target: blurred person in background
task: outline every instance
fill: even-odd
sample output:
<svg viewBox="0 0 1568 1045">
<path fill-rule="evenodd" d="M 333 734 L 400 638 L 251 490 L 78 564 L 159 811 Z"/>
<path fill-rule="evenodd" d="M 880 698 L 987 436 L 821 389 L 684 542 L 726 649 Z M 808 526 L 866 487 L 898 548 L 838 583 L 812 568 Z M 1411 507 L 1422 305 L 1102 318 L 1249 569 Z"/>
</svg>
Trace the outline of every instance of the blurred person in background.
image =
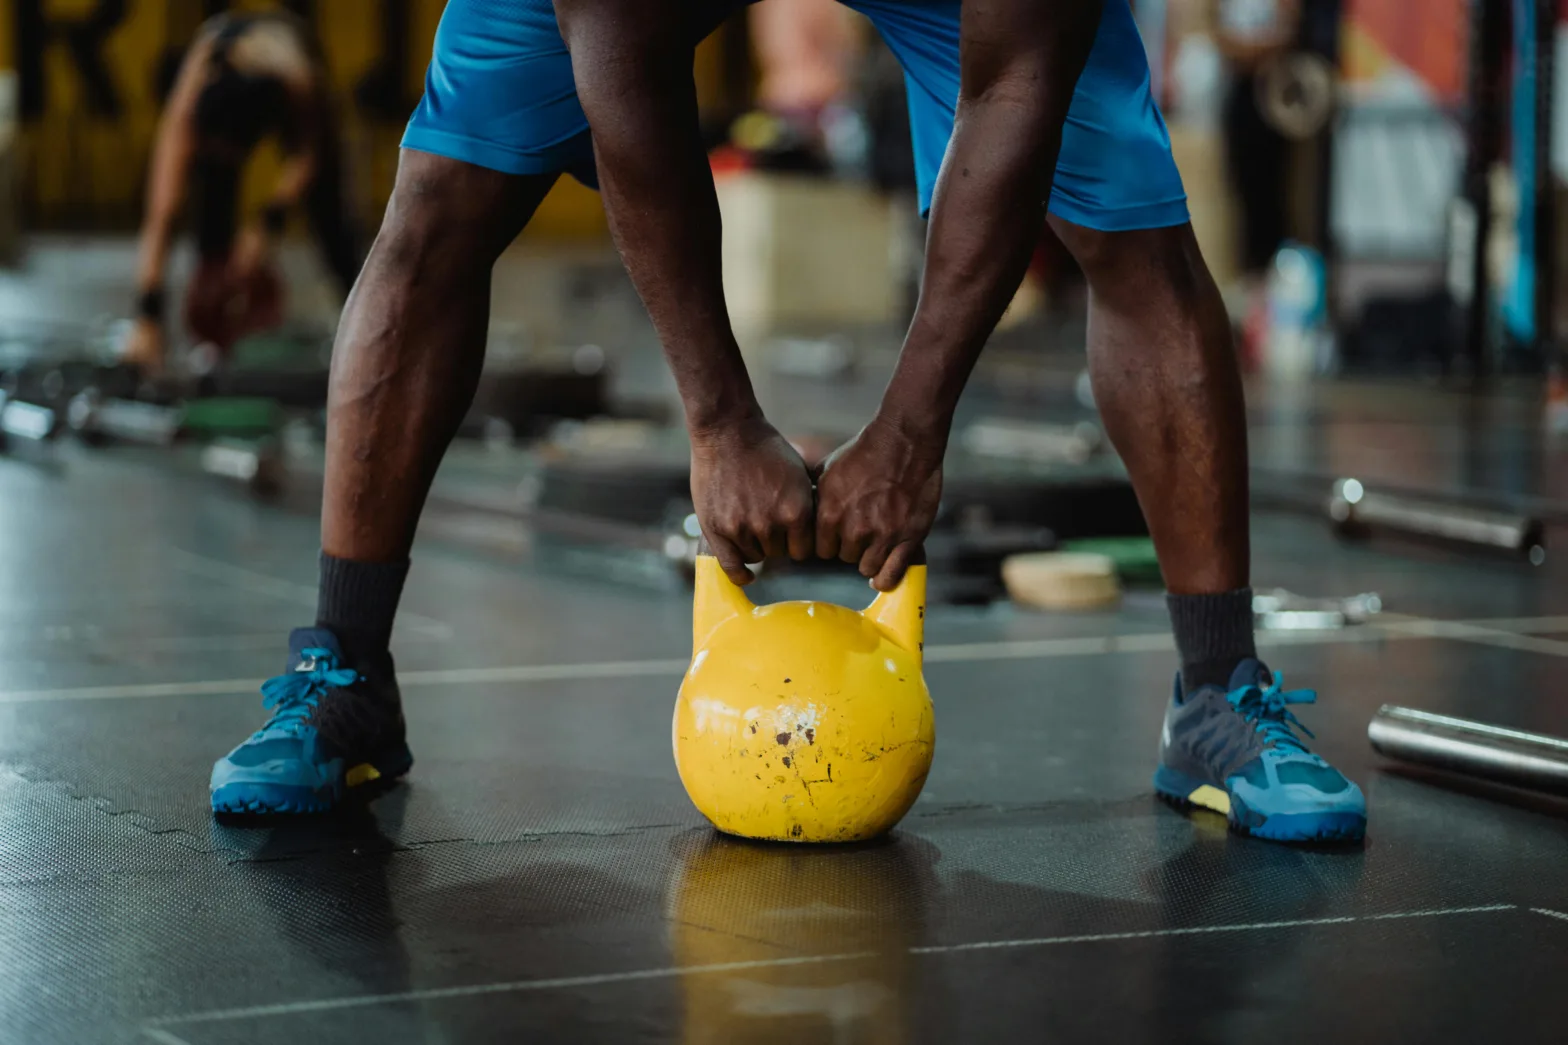
<svg viewBox="0 0 1568 1045">
<path fill-rule="evenodd" d="M 751 39 L 760 74 L 757 96 L 759 107 L 782 116 L 796 114 L 812 120 L 829 104 L 841 99 L 847 91 L 859 41 L 853 13 L 835 0 L 765 0 L 748 11 Z"/>
<path fill-rule="evenodd" d="M 833 168 L 826 136 L 835 108 L 846 102 L 863 41 L 853 13 L 835 0 L 764 0 L 747 11 L 747 27 L 758 79 L 754 109 L 738 118 L 730 128 L 730 143 L 743 167 L 824 174 Z"/>
<path fill-rule="evenodd" d="M 162 369 L 166 352 L 166 300 L 164 277 L 177 218 L 187 194 L 196 198 L 194 219 L 199 262 L 186 294 L 184 316 L 193 338 L 225 351 L 246 334 L 277 325 L 282 319 L 283 289 L 272 262 L 276 246 L 295 207 L 305 207 L 328 268 L 345 296 L 354 283 L 362 256 L 345 197 L 340 152 L 322 58 L 306 25 L 287 11 L 218 16 L 205 24 L 185 57 L 160 121 L 151 161 L 139 253 L 137 319 L 124 354 L 125 361 L 154 373 Z M 277 138 L 285 158 L 269 200 L 254 219 L 240 227 L 240 190 L 244 166 L 258 145 L 269 136 Z"/>
<path fill-rule="evenodd" d="M 1300 0 L 1217 0 L 1215 42 L 1229 69 L 1229 84 L 1223 112 L 1223 127 L 1230 178 L 1240 206 L 1240 264 L 1248 294 L 1255 294 L 1261 277 L 1286 235 L 1286 175 L 1289 141 L 1267 121 L 1258 103 L 1260 79 L 1272 62 L 1282 57 L 1297 41 L 1301 16 Z"/>
</svg>

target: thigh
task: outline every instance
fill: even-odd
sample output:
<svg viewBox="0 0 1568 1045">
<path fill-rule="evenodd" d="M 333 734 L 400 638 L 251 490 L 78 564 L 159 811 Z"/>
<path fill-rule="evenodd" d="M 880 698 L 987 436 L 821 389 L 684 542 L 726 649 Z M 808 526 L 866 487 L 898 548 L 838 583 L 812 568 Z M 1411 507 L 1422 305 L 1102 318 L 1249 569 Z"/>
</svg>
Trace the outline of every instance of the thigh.
<svg viewBox="0 0 1568 1045">
<path fill-rule="evenodd" d="M 448 0 L 437 31 L 424 94 L 411 119 L 403 140 L 404 147 L 512 175 L 569 172 L 592 185 L 593 163 L 587 121 L 578 102 L 569 55 L 560 34 L 551 0 Z"/>
<path fill-rule="evenodd" d="M 523 229 L 558 177 L 556 172 L 516 176 L 458 159 L 407 149 L 401 155 L 395 182 L 372 253 L 382 255 L 382 260 L 471 271 L 487 271 L 496 258 Z"/>
<path fill-rule="evenodd" d="M 438 27 L 423 96 L 410 121 L 402 143 L 405 148 L 450 158 L 510 175 L 570 174 L 589 187 L 598 187 L 589 128 L 578 98 L 569 54 L 558 25 L 552 0 L 448 0 Z M 696 37 L 706 36 L 723 18 L 751 0 L 694 0 L 687 9 Z"/>
<path fill-rule="evenodd" d="M 1064 132 L 1049 212 L 1090 229 L 1113 231 L 1180 226 L 1188 221 L 1185 193 L 1172 155 L 1168 130 L 1151 92 L 1147 54 L 1126 0 L 1106 0 L 1099 33 L 1076 89 Z"/>
<path fill-rule="evenodd" d="M 1075 259 L 1090 286 L 1093 307 L 1100 313 L 1109 312 L 1138 316 L 1150 314 L 1179 316 L 1170 322 L 1180 325 L 1179 314 L 1212 284 L 1190 223 L 1125 230 L 1103 230 L 1079 224 L 1053 214 L 1049 219 L 1051 229 Z"/>
<path fill-rule="evenodd" d="M 847 6 L 867 16 L 904 69 L 920 210 L 923 215 L 929 210 L 935 183 L 953 128 L 955 108 L 960 86 L 960 5 L 958 0 L 842 0 Z"/>
<path fill-rule="evenodd" d="M 1147 57 L 1126 0 L 1107 0 L 1098 35 L 1076 89 L 1066 123 L 1049 208 L 1051 212 L 1085 227 L 1110 230 L 1172 226 L 1187 222 L 1185 195 L 1171 153 L 1168 131 L 1151 94 Z M 952 129 L 960 82 L 961 7 L 957 0 L 843 0 L 869 17 L 905 68 L 922 211 L 927 209 Z"/>
</svg>

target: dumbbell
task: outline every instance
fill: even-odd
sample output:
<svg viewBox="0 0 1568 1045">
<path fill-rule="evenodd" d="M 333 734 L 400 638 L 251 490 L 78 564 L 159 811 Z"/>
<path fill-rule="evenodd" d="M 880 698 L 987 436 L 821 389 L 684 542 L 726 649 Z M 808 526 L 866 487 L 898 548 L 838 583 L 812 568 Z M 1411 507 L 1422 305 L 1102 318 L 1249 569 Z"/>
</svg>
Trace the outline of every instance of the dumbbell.
<svg viewBox="0 0 1568 1045">
<path fill-rule="evenodd" d="M 252 492 L 261 496 L 271 496 L 281 491 L 286 477 L 283 452 L 276 439 L 268 438 L 258 440 L 218 439 L 202 448 L 200 462 L 203 471 L 215 477 L 243 484 Z"/>
<path fill-rule="evenodd" d="M 69 427 L 85 442 L 93 446 L 115 441 L 168 447 L 176 440 L 181 426 L 182 412 L 180 407 L 120 398 L 105 398 L 96 389 L 88 389 L 79 393 L 70 400 L 67 412 Z"/>
<path fill-rule="evenodd" d="M 55 440 L 61 428 L 60 420 L 57 412 L 48 407 L 12 398 L 6 391 L 0 389 L 0 439 L 8 449 L 14 442 L 39 444 Z"/>
</svg>

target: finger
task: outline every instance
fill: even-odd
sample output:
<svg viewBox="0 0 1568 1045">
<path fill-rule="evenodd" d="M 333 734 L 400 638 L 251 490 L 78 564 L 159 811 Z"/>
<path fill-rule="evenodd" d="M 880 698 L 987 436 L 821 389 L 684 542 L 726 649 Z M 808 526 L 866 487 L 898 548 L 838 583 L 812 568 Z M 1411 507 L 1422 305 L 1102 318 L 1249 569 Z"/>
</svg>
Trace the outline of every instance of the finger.
<svg viewBox="0 0 1568 1045">
<path fill-rule="evenodd" d="M 763 544 L 756 533 L 749 527 L 741 529 L 730 541 L 743 558 L 744 563 L 761 563 L 767 558 Z"/>
<path fill-rule="evenodd" d="M 858 561 L 859 571 L 861 575 L 869 579 L 874 578 L 878 575 L 893 548 L 894 544 L 892 538 L 873 540 Z"/>
<path fill-rule="evenodd" d="M 761 543 L 762 548 L 767 558 L 772 559 L 782 558 L 789 554 L 788 536 L 787 529 L 781 524 L 775 524 L 762 531 L 765 538 Z"/>
<path fill-rule="evenodd" d="M 797 562 L 811 558 L 815 550 L 814 518 L 812 512 L 806 512 L 796 519 L 787 529 L 785 536 L 789 557 Z"/>
<path fill-rule="evenodd" d="M 722 570 L 731 581 L 740 586 L 745 586 L 753 580 L 751 572 L 746 566 L 742 552 L 728 539 L 711 536 L 707 538 L 709 550 L 718 561 Z"/>
<path fill-rule="evenodd" d="M 839 543 L 840 539 L 839 528 L 837 521 L 823 516 L 819 513 L 816 520 L 815 549 L 817 557 L 821 559 L 837 559 L 839 552 Z"/>
<path fill-rule="evenodd" d="M 838 553 L 839 560 L 849 565 L 857 565 L 865 553 L 866 547 L 869 542 L 867 537 L 862 535 L 841 535 Z"/>
<path fill-rule="evenodd" d="M 919 558 L 921 546 L 913 542 L 904 542 L 894 548 L 871 581 L 873 587 L 880 592 L 890 592 L 896 588 L 909 568 Z"/>
</svg>

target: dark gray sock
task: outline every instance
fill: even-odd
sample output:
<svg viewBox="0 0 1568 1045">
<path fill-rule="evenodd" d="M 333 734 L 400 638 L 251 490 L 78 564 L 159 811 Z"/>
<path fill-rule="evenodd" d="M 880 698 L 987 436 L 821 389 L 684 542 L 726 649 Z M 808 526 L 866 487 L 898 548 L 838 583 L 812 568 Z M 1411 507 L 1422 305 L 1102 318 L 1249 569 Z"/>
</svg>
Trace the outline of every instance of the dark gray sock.
<svg viewBox="0 0 1568 1045">
<path fill-rule="evenodd" d="M 1180 659 L 1184 693 L 1205 685 L 1226 687 L 1235 668 L 1243 660 L 1256 657 L 1251 588 L 1216 594 L 1188 595 L 1167 595 L 1167 603 Z"/>
<path fill-rule="evenodd" d="M 343 644 L 349 659 L 374 657 L 387 649 L 402 591 L 409 567 L 409 562 L 363 562 L 336 558 L 322 552 L 319 559 L 317 626 L 332 630 Z"/>
</svg>

